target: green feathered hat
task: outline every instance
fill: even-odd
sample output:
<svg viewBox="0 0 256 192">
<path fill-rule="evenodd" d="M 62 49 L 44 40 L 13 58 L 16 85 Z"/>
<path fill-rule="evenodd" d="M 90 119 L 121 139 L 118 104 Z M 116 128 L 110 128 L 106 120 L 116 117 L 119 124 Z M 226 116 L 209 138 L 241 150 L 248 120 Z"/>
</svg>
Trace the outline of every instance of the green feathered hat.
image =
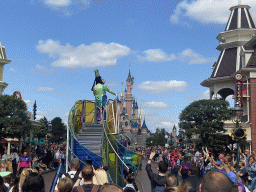
<svg viewBox="0 0 256 192">
<path fill-rule="evenodd" d="M 95 74 L 95 78 L 100 77 L 99 70 L 97 69 L 94 70 Z"/>
</svg>

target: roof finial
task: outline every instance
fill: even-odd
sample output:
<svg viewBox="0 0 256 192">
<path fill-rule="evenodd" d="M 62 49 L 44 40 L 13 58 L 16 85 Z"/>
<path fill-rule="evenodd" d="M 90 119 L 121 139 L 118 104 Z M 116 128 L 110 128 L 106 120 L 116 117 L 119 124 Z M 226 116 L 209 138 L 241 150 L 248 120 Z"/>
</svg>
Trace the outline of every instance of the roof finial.
<svg viewBox="0 0 256 192">
<path fill-rule="evenodd" d="M 141 112 L 141 104 L 140 107 L 140 112 L 139 119 L 141 120 L 142 119 Z"/>
<path fill-rule="evenodd" d="M 123 82 L 120 84 L 122 84 L 121 95 L 122 98 L 123 96 Z"/>
<path fill-rule="evenodd" d="M 129 70 L 128 79 L 131 78 L 130 66 L 131 66 L 132 61 L 130 61 L 129 66 Z"/>
<path fill-rule="evenodd" d="M 241 5 L 241 0 L 238 0 L 238 5 Z"/>
</svg>

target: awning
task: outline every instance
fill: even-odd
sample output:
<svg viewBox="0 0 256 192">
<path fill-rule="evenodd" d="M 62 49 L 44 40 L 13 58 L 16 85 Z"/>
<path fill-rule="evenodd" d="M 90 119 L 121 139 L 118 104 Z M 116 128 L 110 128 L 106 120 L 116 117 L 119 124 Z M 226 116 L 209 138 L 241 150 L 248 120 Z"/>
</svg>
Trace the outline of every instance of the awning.
<svg viewBox="0 0 256 192">
<path fill-rule="evenodd" d="M 0 143 L 7 143 L 7 140 L 3 139 L 1 141 L 0 139 Z M 18 143 L 18 140 L 12 140 L 11 143 Z"/>
</svg>

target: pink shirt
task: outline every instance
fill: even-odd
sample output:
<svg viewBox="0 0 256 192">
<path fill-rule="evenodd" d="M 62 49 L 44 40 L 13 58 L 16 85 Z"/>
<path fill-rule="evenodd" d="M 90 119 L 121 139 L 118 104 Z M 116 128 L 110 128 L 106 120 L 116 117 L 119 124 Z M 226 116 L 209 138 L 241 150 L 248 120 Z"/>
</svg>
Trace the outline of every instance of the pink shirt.
<svg viewBox="0 0 256 192">
<path fill-rule="evenodd" d="M 24 157 L 23 155 L 22 158 L 21 156 L 19 160 L 20 164 L 20 167 L 29 168 L 29 164 L 31 163 L 31 158 L 28 156 Z"/>
</svg>

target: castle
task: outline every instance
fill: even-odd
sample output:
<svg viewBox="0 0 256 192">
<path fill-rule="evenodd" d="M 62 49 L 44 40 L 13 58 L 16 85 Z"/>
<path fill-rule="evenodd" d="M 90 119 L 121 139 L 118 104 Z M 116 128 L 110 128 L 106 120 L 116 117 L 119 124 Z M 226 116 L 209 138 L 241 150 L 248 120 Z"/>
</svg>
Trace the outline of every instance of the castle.
<svg viewBox="0 0 256 192">
<path fill-rule="evenodd" d="M 123 90 L 121 91 L 120 100 L 118 97 L 118 101 L 120 112 L 119 123 L 120 121 L 119 128 L 120 132 L 122 133 L 125 138 L 127 138 L 131 145 L 138 146 L 143 146 L 147 145 L 145 143 L 146 139 L 150 136 L 150 132 L 147 126 L 145 120 L 145 116 L 142 124 L 142 119 L 141 112 L 140 110 L 140 114 L 138 113 L 139 109 L 137 101 L 136 101 L 134 95 L 133 97 L 132 92 L 134 81 L 134 77 L 131 76 L 130 67 L 129 68 L 129 72 L 128 77 L 126 81 L 126 85 L 124 93 L 123 94 Z"/>
</svg>

